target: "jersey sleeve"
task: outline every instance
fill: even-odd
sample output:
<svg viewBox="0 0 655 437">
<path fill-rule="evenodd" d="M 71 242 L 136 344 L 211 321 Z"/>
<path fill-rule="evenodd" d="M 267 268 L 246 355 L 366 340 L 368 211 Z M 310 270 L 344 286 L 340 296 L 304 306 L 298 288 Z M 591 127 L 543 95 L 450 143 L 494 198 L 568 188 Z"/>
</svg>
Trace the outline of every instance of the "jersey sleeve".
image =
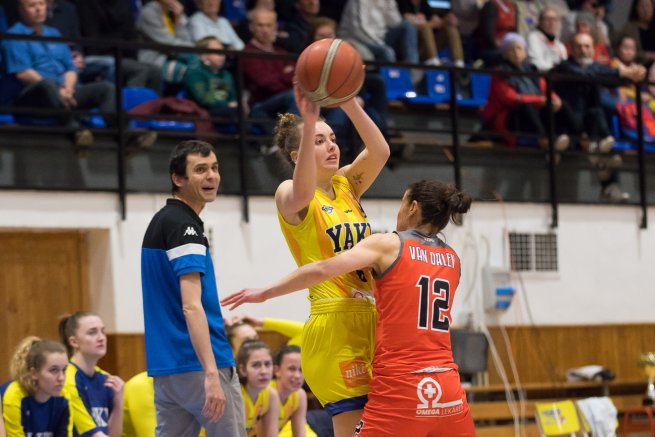
<svg viewBox="0 0 655 437">
<path fill-rule="evenodd" d="M 27 395 L 16 381 L 13 381 L 7 388 L 2 398 L 3 408 L 3 415 L 7 436 L 12 437 L 25 437 L 25 435 L 21 420 L 21 407 L 23 398 Z"/>
<path fill-rule="evenodd" d="M 65 387 L 62 394 L 68 400 L 74 428 L 76 434 L 80 437 L 85 437 L 93 435 L 96 432 L 101 431 L 101 428 L 97 426 L 93 418 L 88 411 L 80 395 L 75 382 L 75 372 L 67 370 Z"/>
<path fill-rule="evenodd" d="M 165 228 L 166 254 L 169 261 L 176 276 L 179 277 L 188 273 L 197 272 L 203 275 L 206 273 L 206 266 L 207 246 L 202 228 L 196 223 L 188 221 L 180 223 L 169 223 Z"/>
<path fill-rule="evenodd" d="M 277 332 L 290 338 L 287 344 L 299 345 L 302 334 L 304 324 L 300 322 L 278 319 L 265 318 L 262 327 L 265 329 Z"/>
</svg>

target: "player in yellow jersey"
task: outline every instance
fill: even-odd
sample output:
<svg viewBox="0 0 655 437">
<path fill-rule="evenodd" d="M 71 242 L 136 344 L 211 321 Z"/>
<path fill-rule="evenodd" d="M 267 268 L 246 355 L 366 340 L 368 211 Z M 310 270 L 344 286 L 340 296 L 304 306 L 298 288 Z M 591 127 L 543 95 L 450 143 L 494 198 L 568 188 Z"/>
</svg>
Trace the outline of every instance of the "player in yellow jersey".
<svg viewBox="0 0 655 437">
<path fill-rule="evenodd" d="M 371 186 L 389 158 L 389 146 L 382 133 L 354 98 L 340 105 L 364 142 L 365 147 L 351 164 L 339 168 L 340 151 L 332 128 L 319 117 L 319 107 L 307 99 L 296 87 L 296 98 L 302 119 L 292 114 L 280 115 L 275 131 L 275 143 L 281 151 L 294 165 L 293 178 L 282 182 L 276 191 L 275 198 L 280 225 L 296 263 L 300 265 L 331 257 L 352 247 L 370 234 L 370 226 L 359 201 L 364 192 Z M 362 413 L 369 387 L 375 330 L 375 307 L 371 300 L 372 292 L 372 279 L 369 272 L 358 271 L 330 279 L 310 289 L 311 315 L 304 328 L 302 340 L 302 366 L 305 377 L 313 393 L 332 415 L 336 437 L 350 436 Z"/>
<path fill-rule="evenodd" d="M 284 345 L 276 352 L 274 358 L 274 372 L 275 378 L 270 385 L 275 388 L 280 400 L 280 412 L 278 421 L 279 437 L 316 437 L 316 435 L 307 424 L 306 416 L 307 410 L 307 395 L 303 389 L 304 379 L 301 366 L 301 348 L 296 345 Z"/>
<path fill-rule="evenodd" d="M 244 405 L 247 437 L 277 437 L 278 431 L 277 427 L 280 403 L 276 390 L 270 386 L 273 373 L 273 366 L 271 352 L 266 344 L 258 340 L 247 340 L 241 345 L 236 358 Z"/>
</svg>

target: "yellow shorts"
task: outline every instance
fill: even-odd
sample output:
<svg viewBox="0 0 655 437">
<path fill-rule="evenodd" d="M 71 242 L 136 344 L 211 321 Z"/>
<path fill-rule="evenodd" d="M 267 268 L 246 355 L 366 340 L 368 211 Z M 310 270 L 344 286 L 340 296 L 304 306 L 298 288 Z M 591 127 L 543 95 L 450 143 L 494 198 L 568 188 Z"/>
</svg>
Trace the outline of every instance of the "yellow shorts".
<svg viewBox="0 0 655 437">
<path fill-rule="evenodd" d="M 303 329 L 301 361 L 304 376 L 312 392 L 323 406 L 367 395 L 372 371 L 372 361 L 375 344 L 375 328 L 377 313 L 374 304 L 365 299 L 353 298 L 320 299 L 311 303 L 311 314 Z M 363 408 L 363 404 L 354 404 L 341 406 L 336 410 L 331 410 L 331 414 Z"/>
</svg>

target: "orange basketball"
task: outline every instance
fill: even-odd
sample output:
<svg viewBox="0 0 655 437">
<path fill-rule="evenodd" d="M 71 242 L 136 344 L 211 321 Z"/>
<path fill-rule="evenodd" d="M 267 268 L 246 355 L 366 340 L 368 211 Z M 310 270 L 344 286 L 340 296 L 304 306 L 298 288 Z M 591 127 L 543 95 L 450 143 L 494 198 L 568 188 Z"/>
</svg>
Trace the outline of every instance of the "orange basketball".
<svg viewBox="0 0 655 437">
<path fill-rule="evenodd" d="M 313 43 L 304 49 L 297 61 L 296 72 L 299 87 L 310 100 L 324 107 L 333 107 L 357 95 L 363 83 L 364 77 L 364 71 L 362 59 L 358 52 L 348 43 L 340 39 L 323 39 Z"/>
</svg>

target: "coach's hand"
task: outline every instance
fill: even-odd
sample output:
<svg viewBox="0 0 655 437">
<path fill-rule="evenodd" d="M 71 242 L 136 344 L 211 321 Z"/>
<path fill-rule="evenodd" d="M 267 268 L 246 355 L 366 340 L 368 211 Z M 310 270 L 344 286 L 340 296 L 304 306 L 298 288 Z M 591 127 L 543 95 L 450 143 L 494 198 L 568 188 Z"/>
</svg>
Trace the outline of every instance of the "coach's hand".
<svg viewBox="0 0 655 437">
<path fill-rule="evenodd" d="M 227 297 L 221 301 L 221 305 L 224 306 L 231 305 L 228 310 L 232 310 L 245 303 L 259 303 L 263 302 L 267 300 L 265 293 L 266 289 L 243 289 Z"/>
<path fill-rule="evenodd" d="M 226 403 L 225 395 L 220 382 L 220 373 L 216 372 L 217 373 L 209 373 L 205 375 L 205 381 L 204 385 L 205 391 L 205 402 L 201 413 L 203 417 L 205 417 L 211 422 L 216 422 L 220 419 L 224 412 Z"/>
</svg>

